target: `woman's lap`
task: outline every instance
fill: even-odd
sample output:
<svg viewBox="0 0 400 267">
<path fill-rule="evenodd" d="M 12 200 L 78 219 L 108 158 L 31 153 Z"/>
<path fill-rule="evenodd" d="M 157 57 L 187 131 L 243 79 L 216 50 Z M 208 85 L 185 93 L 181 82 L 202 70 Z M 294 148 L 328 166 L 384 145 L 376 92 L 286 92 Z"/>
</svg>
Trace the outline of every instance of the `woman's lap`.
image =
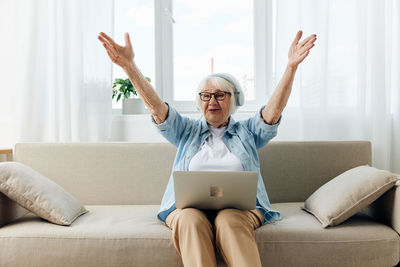
<svg viewBox="0 0 400 267">
<path fill-rule="evenodd" d="M 251 210 L 226 209 L 220 210 L 203 210 L 192 208 L 188 208 L 184 209 L 177 209 L 171 212 L 166 219 L 166 225 L 172 229 L 173 225 L 175 225 L 176 221 L 182 214 L 182 212 L 190 213 L 189 217 L 191 221 L 197 216 L 197 218 L 201 218 L 205 216 L 214 228 L 215 219 L 219 214 L 221 218 L 222 213 L 229 220 L 243 219 L 247 220 L 252 223 L 255 229 L 261 226 L 263 219 L 263 215 L 257 209 Z M 225 215 L 228 214 L 228 216 Z"/>
</svg>

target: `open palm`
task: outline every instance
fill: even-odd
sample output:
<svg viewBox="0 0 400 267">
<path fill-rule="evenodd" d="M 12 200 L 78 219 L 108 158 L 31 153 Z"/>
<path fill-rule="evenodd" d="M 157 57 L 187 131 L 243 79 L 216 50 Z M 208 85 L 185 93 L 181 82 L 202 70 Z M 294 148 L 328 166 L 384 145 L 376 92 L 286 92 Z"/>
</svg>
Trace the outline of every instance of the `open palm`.
<svg viewBox="0 0 400 267">
<path fill-rule="evenodd" d="M 296 67 L 306 58 L 309 53 L 310 49 L 314 46 L 314 42 L 316 41 L 316 36 L 317 35 L 313 34 L 309 36 L 301 42 L 299 43 L 300 40 L 302 35 L 302 31 L 299 31 L 296 35 L 296 36 L 290 47 L 288 55 L 288 61 L 289 59 L 288 65 L 292 67 Z"/>
<path fill-rule="evenodd" d="M 117 64 L 118 65 L 123 68 L 125 68 L 130 64 L 131 64 L 134 58 L 134 54 L 129 35 L 128 33 L 125 33 L 125 46 L 121 46 L 114 42 L 114 40 L 106 34 L 102 32 L 101 32 L 98 37 L 98 38 L 102 43 L 108 54 L 113 63 Z"/>
</svg>

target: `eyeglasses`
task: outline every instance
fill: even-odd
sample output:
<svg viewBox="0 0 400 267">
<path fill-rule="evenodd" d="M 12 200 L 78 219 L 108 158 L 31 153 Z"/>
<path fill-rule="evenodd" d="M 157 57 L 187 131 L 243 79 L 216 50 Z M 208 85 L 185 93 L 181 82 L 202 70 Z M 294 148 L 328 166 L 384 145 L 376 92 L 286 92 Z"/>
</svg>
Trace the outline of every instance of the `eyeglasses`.
<svg viewBox="0 0 400 267">
<path fill-rule="evenodd" d="M 200 97 L 201 100 L 205 102 L 210 101 L 213 95 L 214 95 L 214 98 L 218 101 L 223 101 L 228 93 L 230 96 L 231 94 L 230 92 L 220 91 L 218 92 L 213 93 L 205 92 L 201 92 L 199 93 Z"/>
</svg>

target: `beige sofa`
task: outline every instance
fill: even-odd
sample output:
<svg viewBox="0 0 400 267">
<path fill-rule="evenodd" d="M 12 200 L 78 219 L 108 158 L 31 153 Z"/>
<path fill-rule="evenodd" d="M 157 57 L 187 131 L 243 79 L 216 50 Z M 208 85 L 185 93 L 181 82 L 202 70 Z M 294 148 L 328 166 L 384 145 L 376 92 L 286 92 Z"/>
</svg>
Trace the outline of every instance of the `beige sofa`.
<svg viewBox="0 0 400 267">
<path fill-rule="evenodd" d="M 43 220 L 30 213 L 0 228 L 0 266 L 183 266 L 172 242 L 170 229 L 158 220 L 156 216 L 163 193 L 169 177 L 176 149 L 172 145 L 164 143 L 150 144 L 116 143 L 21 143 L 14 146 L 14 160 L 26 164 L 56 182 L 84 203 L 89 212 L 79 218 L 69 227 L 56 225 Z M 255 231 L 263 266 L 394 266 L 399 263 L 400 249 L 399 245 L 400 219 L 400 189 L 396 186 L 364 211 L 381 221 L 360 213 L 354 216 L 341 225 L 324 229 L 316 218 L 300 208 L 307 197 L 328 180 L 353 167 L 364 164 L 371 164 L 371 143 L 362 141 L 354 142 L 272 142 L 259 151 L 262 173 L 273 208 L 281 211 L 283 219 L 278 222 L 265 225 Z M 12 205 L 0 210 L 0 214 L 11 214 L 16 207 Z M 14 214 L 20 214 L 18 209 Z"/>
</svg>

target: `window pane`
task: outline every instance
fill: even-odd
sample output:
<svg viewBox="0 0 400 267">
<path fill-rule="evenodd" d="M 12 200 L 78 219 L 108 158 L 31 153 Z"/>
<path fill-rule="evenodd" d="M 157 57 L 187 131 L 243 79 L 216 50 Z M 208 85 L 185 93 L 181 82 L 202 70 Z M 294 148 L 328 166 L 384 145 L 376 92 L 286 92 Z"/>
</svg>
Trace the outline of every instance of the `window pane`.
<svg viewBox="0 0 400 267">
<path fill-rule="evenodd" d="M 154 36 L 154 1 L 142 0 L 117 0 L 115 3 L 115 13 L 114 36 L 114 40 L 121 45 L 125 45 L 124 36 L 125 32 L 129 32 L 135 55 L 135 61 L 144 76 L 151 78 L 151 83 L 155 88 L 155 71 Z M 115 78 L 127 78 L 127 76 L 119 66 L 113 64 L 113 82 Z M 113 101 L 113 108 L 122 108 L 122 100 L 116 103 L 116 97 Z"/>
<path fill-rule="evenodd" d="M 175 22 L 174 27 L 174 97 L 174 101 L 194 101 L 196 88 L 203 77 L 211 73 L 211 63 L 213 58 L 213 72 L 226 72 L 234 75 L 239 81 L 243 87 L 245 95 L 245 99 L 254 100 L 253 33 L 253 0 L 221 0 L 217 1 L 211 0 L 173 0 L 173 10 Z"/>
</svg>

